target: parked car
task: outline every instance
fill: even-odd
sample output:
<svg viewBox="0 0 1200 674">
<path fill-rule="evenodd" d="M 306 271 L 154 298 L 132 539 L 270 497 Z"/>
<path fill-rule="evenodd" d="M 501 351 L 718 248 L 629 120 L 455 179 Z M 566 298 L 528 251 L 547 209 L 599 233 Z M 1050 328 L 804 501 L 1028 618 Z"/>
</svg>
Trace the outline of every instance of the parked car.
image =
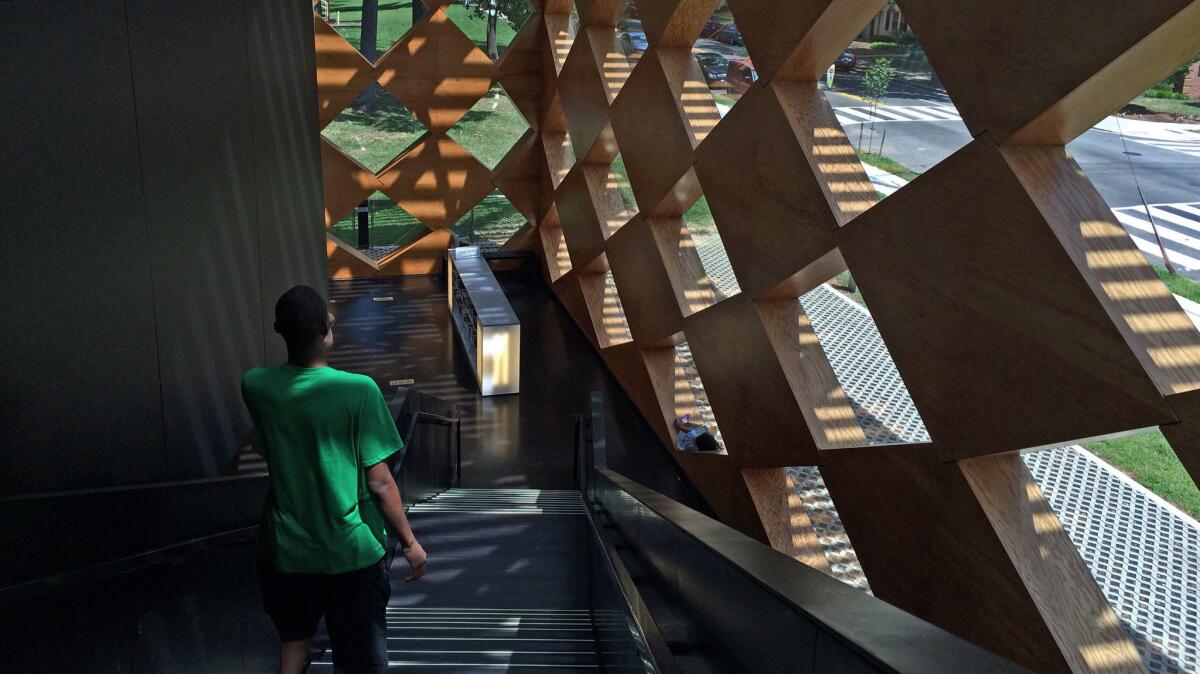
<svg viewBox="0 0 1200 674">
<path fill-rule="evenodd" d="M 696 53 L 696 58 L 704 74 L 706 80 L 710 86 L 714 83 L 723 81 L 726 79 L 729 62 L 727 58 L 719 54 L 707 52 Z"/>
<path fill-rule="evenodd" d="M 838 70 L 853 71 L 857 64 L 857 57 L 849 51 L 844 51 L 837 59 L 835 63 L 836 69 Z"/>
<path fill-rule="evenodd" d="M 723 24 L 715 19 L 709 19 L 701 30 L 700 36 L 703 38 L 709 38 L 723 27 Z"/>
<path fill-rule="evenodd" d="M 744 46 L 744 44 L 740 31 L 735 23 L 730 23 L 725 25 L 708 37 L 714 40 L 734 46 Z"/>
<path fill-rule="evenodd" d="M 621 34 L 621 40 L 627 53 L 640 53 L 645 52 L 648 48 L 648 42 L 645 33 L 640 31 L 628 31 Z"/>
<path fill-rule="evenodd" d="M 758 78 L 757 72 L 749 58 L 733 58 L 728 60 L 728 66 L 725 79 L 731 91 L 740 94 L 745 92 Z"/>
</svg>

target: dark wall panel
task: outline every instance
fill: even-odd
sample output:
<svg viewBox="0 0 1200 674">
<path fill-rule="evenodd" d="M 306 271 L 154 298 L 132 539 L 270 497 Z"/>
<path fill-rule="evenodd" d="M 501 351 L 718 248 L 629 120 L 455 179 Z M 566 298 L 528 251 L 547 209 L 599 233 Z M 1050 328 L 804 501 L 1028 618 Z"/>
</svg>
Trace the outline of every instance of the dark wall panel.
<svg viewBox="0 0 1200 674">
<path fill-rule="evenodd" d="M 163 420 L 160 402 L 148 229 L 144 213 L 127 30 L 119 2 L 8 0 L 0 6 L 0 115 L 5 127 L 0 137 L 0 400 L 0 494 L 138 482 L 164 478 Z"/>
<path fill-rule="evenodd" d="M 127 0 L 147 215 L 150 225 L 166 438 L 167 466 L 171 480 L 215 474 L 235 453 L 249 433 L 250 423 L 241 401 L 238 383 L 243 372 L 262 360 L 263 349 L 252 125 L 245 21 L 229 19 L 243 16 L 242 0 L 212 0 L 164 3 L 157 0 Z"/>
<path fill-rule="evenodd" d="M 0 447 L 0 496 L 211 477 L 231 458 L 251 430 L 238 386 L 243 371 L 255 365 L 278 362 L 283 353 L 269 327 L 273 301 L 284 288 L 302 282 L 325 290 L 325 273 L 311 13 L 304 4 L 259 0 L 127 0 L 116 2 L 6 0 L 0 4 L 0 54 L 4 60 L 0 114 L 6 128 L 0 139 L 3 244 L 0 248 Z"/>
<path fill-rule="evenodd" d="M 261 256 L 262 309 L 267 363 L 274 364 L 287 358 L 283 342 L 273 331 L 273 304 L 281 293 L 297 284 L 310 284 L 327 295 L 323 218 L 322 184 L 317 122 L 315 67 L 314 42 L 311 35 L 312 13 L 305 3 L 247 0 L 247 27 L 250 64 L 252 119 L 254 125 L 255 172 L 260 247 L 274 254 Z"/>
</svg>

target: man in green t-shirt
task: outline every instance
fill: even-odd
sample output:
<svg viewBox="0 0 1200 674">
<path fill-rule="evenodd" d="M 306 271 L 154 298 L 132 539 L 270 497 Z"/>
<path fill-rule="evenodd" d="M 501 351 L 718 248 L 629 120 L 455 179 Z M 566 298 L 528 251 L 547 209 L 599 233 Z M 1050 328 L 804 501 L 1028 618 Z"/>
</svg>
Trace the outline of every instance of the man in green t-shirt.
<svg viewBox="0 0 1200 674">
<path fill-rule="evenodd" d="M 409 582 L 425 574 L 426 554 L 414 536 L 404 511 L 400 493 L 385 459 L 403 447 L 400 436 L 379 387 L 368 377 L 330 368 L 326 362 L 334 321 L 323 298 L 311 287 L 297 286 L 282 295 L 275 306 L 275 329 L 287 343 L 288 363 L 275 368 L 255 368 L 243 375 L 242 395 L 259 433 L 270 476 L 270 491 L 263 516 L 260 573 L 264 604 L 281 638 L 280 673 L 299 674 L 306 666 L 309 643 L 324 615 L 336 669 L 345 672 L 383 672 L 387 670 L 386 609 L 390 594 L 390 581 L 385 559 L 388 526 L 396 533 L 412 571 Z"/>
</svg>

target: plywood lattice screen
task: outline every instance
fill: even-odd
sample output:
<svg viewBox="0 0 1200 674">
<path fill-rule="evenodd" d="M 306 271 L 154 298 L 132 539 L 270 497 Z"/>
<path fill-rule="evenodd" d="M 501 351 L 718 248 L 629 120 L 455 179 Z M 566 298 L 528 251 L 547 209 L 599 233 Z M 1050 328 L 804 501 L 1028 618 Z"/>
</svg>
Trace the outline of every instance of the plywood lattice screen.
<svg viewBox="0 0 1200 674">
<path fill-rule="evenodd" d="M 691 48 L 719 0 L 643 0 L 636 4 L 649 47 L 636 61 L 626 57 L 616 28 L 625 0 L 543 0 L 499 63 L 461 56 L 440 11 L 414 29 L 429 57 L 385 57 L 373 67 L 317 20 L 322 122 L 350 102 L 371 76 L 405 94 L 405 102 L 423 122 L 470 106 L 498 79 L 533 126 L 494 173 L 478 169 L 431 120 L 428 138 L 376 176 L 326 146 L 326 210 L 338 217 L 376 188 L 409 207 L 435 231 L 384 265 L 430 266 L 445 245 L 443 223 L 497 185 L 534 225 L 528 234 L 555 292 L 669 447 L 672 418 L 701 406 L 687 368 L 696 368 L 725 447 L 721 454 L 675 453 L 681 466 L 724 521 L 822 570 L 829 569 L 783 467 L 819 466 L 876 595 L 1035 671 L 1141 671 L 1141 661 L 1016 451 L 1159 425 L 1195 479 L 1200 479 L 1200 337 L 1064 146 L 1200 50 L 1200 1 L 899 0 L 899 4 L 974 140 L 881 203 L 816 81 L 885 0 L 727 0 L 760 78 L 722 118 Z M 928 443 L 869 445 L 798 298 L 848 266 L 931 437 Z M 704 195 L 740 288 L 733 294 L 716 292 L 681 217 Z M 380 268 L 331 243 L 331 267 L 371 276 Z M 614 161 L 620 154 L 637 207 L 623 199 Z"/>
</svg>

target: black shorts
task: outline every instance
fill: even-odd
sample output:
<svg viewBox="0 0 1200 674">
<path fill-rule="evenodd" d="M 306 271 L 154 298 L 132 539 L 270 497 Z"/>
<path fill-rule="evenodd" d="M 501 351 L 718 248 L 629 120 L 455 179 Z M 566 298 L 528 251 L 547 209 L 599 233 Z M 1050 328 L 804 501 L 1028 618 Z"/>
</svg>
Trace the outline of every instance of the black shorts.
<svg viewBox="0 0 1200 674">
<path fill-rule="evenodd" d="M 277 571 L 269 561 L 259 560 L 260 580 L 265 609 L 277 628 L 282 643 L 312 638 L 317 630 L 320 620 L 324 616 L 336 667 L 355 672 L 383 672 L 387 670 L 386 609 L 390 596 L 390 575 L 385 558 L 365 568 L 340 574 L 290 573 Z"/>
</svg>

